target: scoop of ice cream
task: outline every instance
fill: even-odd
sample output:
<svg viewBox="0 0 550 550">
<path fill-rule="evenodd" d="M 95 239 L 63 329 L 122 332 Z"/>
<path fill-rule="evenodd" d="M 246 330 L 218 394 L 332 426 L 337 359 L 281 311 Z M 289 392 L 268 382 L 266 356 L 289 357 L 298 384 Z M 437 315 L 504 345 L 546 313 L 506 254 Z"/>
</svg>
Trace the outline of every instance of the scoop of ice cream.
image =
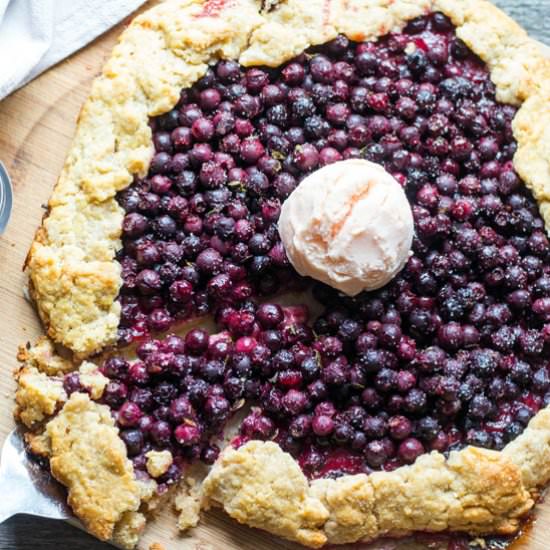
<svg viewBox="0 0 550 550">
<path fill-rule="evenodd" d="M 283 204 L 279 222 L 279 232 L 290 262 L 301 275 L 313 277 L 353 297 L 364 290 L 375 290 L 387 284 L 404 266 L 409 256 L 412 243 L 414 227 L 410 205 L 401 186 L 381 165 L 359 159 L 351 159 L 332 164 L 319 169 L 304 179 Z"/>
</svg>

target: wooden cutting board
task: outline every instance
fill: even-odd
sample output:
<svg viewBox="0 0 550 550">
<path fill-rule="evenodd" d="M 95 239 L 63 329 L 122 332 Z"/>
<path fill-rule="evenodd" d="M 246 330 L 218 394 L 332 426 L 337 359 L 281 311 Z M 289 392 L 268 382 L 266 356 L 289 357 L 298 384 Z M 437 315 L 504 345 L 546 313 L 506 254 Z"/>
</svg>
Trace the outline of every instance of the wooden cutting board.
<svg viewBox="0 0 550 550">
<path fill-rule="evenodd" d="M 61 169 L 71 141 L 80 107 L 86 99 L 92 79 L 96 76 L 124 26 L 122 23 L 98 40 L 0 103 L 0 158 L 5 164 L 13 179 L 15 197 L 12 218 L 7 231 L 0 239 L 0 371 L 2 375 L 0 379 L 0 441 L 13 427 L 12 413 L 14 388 L 12 373 L 17 365 L 15 358 L 18 345 L 35 339 L 42 331 L 34 308 L 23 298 L 24 277 L 22 270 L 25 256 L 44 211 L 44 206 Z M 219 511 L 206 514 L 203 523 L 189 535 L 178 536 L 174 527 L 174 519 L 169 511 L 163 511 L 149 527 L 139 548 L 148 549 L 153 542 L 162 543 L 166 549 L 199 550 L 236 549 L 245 550 L 302 548 L 259 531 L 240 526 Z M 546 534 L 550 528 L 550 505 L 541 504 L 535 523 L 516 544 L 518 549 L 545 550 L 550 546 Z M 407 544 L 407 548 L 428 548 L 427 542 Z M 149 7 L 157 2 L 151 1 L 144 8 Z M 378 544 L 369 548 L 382 547 Z"/>
</svg>

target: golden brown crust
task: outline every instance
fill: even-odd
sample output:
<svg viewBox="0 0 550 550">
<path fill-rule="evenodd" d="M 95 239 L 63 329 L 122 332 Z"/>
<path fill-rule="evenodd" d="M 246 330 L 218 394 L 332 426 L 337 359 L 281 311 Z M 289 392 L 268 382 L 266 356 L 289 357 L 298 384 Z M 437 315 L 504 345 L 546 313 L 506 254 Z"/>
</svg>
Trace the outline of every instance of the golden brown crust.
<svg viewBox="0 0 550 550">
<path fill-rule="evenodd" d="M 25 433 L 25 441 L 28 447 L 29 451 L 33 454 L 42 458 L 48 458 L 51 452 L 51 447 L 49 438 L 45 432 L 46 431 L 35 433 L 28 431 L 30 432 Z"/>
<path fill-rule="evenodd" d="M 179 530 L 184 531 L 197 526 L 200 520 L 201 503 L 200 492 L 195 492 L 194 487 L 190 487 L 186 485 L 179 490 L 174 499 L 174 506 L 178 514 L 178 520 L 177 524 Z"/>
<path fill-rule="evenodd" d="M 241 523 L 256 527 L 315 548 L 324 545 L 328 540 L 321 529 L 328 516 L 328 512 L 319 499 L 310 495 L 308 482 L 297 463 L 291 456 L 283 452 L 276 443 L 252 441 L 237 450 L 229 447 L 222 454 L 203 483 L 203 494 L 209 501 L 223 505 L 224 510 L 232 517 Z"/>
<path fill-rule="evenodd" d="M 381 532 L 417 530 L 433 531 L 450 530 L 478 534 L 495 533 L 506 534 L 514 532 L 519 526 L 518 519 L 534 505 L 529 494 L 522 485 L 521 476 L 516 467 L 500 453 L 472 447 L 468 447 L 459 452 L 452 452 L 446 461 L 439 452 L 421 456 L 412 466 L 400 468 L 391 473 L 379 472 L 370 477 L 376 496 L 376 514 Z"/>
<path fill-rule="evenodd" d="M 20 347 L 17 359 L 23 363 L 21 367 L 15 374 L 15 378 L 18 384 L 15 397 L 16 401 L 15 417 L 29 428 L 34 430 L 61 408 L 67 399 L 67 395 L 63 387 L 63 375 L 67 372 L 77 370 L 77 364 L 66 359 L 57 354 L 51 341 L 44 337 L 39 339 L 34 346 Z M 97 365 L 84 361 L 78 368 L 78 372 L 81 385 L 95 401 L 101 397 L 109 379 L 99 372 Z"/>
<path fill-rule="evenodd" d="M 340 543 L 354 542 L 358 540 L 375 538 L 378 532 L 378 521 L 374 511 L 375 496 L 372 484 L 366 475 L 360 475 L 352 476 L 348 475 L 337 479 L 320 479 L 310 484 L 310 492 L 317 497 L 327 510 L 329 514 L 328 518 L 323 527 L 328 543 Z"/>
<path fill-rule="evenodd" d="M 109 540 L 113 535 L 114 527 L 122 518 L 125 513 L 136 511 L 140 504 L 140 488 L 135 479 L 131 463 L 127 458 L 125 446 L 120 438 L 109 408 L 91 401 L 88 395 L 74 392 L 57 416 L 47 424 L 46 431 L 51 444 L 50 463 L 52 475 L 68 488 L 68 503 L 90 532 L 102 540 Z"/>
<path fill-rule="evenodd" d="M 489 2 L 476 0 L 434 0 L 434 8 L 445 12 L 457 27 L 457 34 L 488 66 L 497 91 L 497 99 L 520 107 L 513 121 L 513 130 L 518 146 L 513 162 L 515 168 L 535 197 L 546 225 L 550 229 L 550 136 L 548 132 L 550 121 L 550 60 L 520 26 Z"/>
<path fill-rule="evenodd" d="M 236 450 L 228 447 L 203 483 L 204 496 L 211 502 L 222 506 L 229 515 L 242 523 L 262 528 L 284 537 L 315 548 L 325 543 L 338 544 L 368 541 L 387 534 L 396 536 L 415 531 L 439 532 L 448 530 L 480 534 L 494 533 L 510 534 L 518 529 L 520 519 L 534 504 L 524 485 L 519 468 L 503 453 L 470 447 L 451 454 L 448 460 L 436 452 L 422 456 L 411 466 L 402 467 L 392 472 L 377 472 L 370 475 L 349 475 L 336 479 L 320 479 L 309 483 L 296 462 L 275 443 L 253 441 Z"/>
<path fill-rule="evenodd" d="M 244 65 L 263 64 L 276 66 L 311 45 L 325 42 L 341 32 L 356 40 L 372 39 L 403 26 L 406 21 L 431 10 L 441 10 L 453 20 L 458 34 L 488 65 L 500 100 L 520 106 L 512 128 L 519 147 L 513 163 L 539 203 L 544 220 L 550 225 L 550 64 L 519 26 L 486 0 L 284 0 L 262 15 L 255 0 L 236 0 L 216 18 L 194 17 L 203 9 L 201 0 L 170 0 L 138 17 L 124 33 L 83 109 L 74 142 L 49 205 L 49 213 L 31 248 L 28 264 L 32 292 L 51 337 L 81 355 L 88 355 L 115 341 L 120 312 L 116 299 L 120 285 L 120 268 L 114 260 L 123 213 L 114 200 L 115 193 L 129 184 L 134 174 L 145 173 L 152 151 L 148 117 L 168 111 L 176 103 L 181 88 L 191 84 L 204 73 L 208 63 L 220 57 L 239 58 Z M 296 462 L 273 443 L 252 442 L 238 450 L 225 451 L 204 484 L 205 495 L 238 520 L 311 546 L 371 539 L 382 534 L 400 534 L 414 529 L 510 533 L 517 529 L 519 517 L 534 505 L 529 493 L 550 481 L 550 412 L 544 410 L 533 419 L 527 430 L 501 453 L 469 448 L 445 459 L 438 453 L 422 456 L 414 465 L 391 472 L 307 482 Z M 79 493 L 86 480 L 77 478 L 66 460 L 56 461 L 56 474 L 72 486 L 71 503 L 97 536 L 110 536 L 116 519 L 97 519 L 89 497 Z M 40 422 L 65 399 L 58 395 L 59 383 L 51 382 L 56 391 L 30 399 L 43 376 L 35 365 L 20 378 L 20 401 L 37 404 L 27 408 L 29 424 Z M 112 514 L 119 519 L 137 507 L 114 425 L 94 408 L 100 430 L 107 430 L 116 449 L 121 478 L 129 484 L 123 503 Z M 81 419 L 63 413 L 47 425 L 79 429 Z M 59 431 L 52 453 L 66 449 L 68 439 Z M 48 450 L 49 440 L 36 439 L 35 448 Z M 75 394 L 79 405 L 86 396 Z"/>
<path fill-rule="evenodd" d="M 535 493 L 537 489 L 547 485 L 550 480 L 550 409 L 546 408 L 539 412 L 531 421 L 529 425 L 522 435 L 507 445 L 503 452 L 506 457 L 518 467 L 521 473 L 524 486 L 529 490 Z"/>
<path fill-rule="evenodd" d="M 263 22 L 252 34 L 247 49 L 240 55 L 239 62 L 246 66 L 257 65 L 278 66 L 313 45 L 321 44 L 342 33 L 354 40 L 364 40 L 375 39 L 391 31 L 401 29 L 407 21 L 430 11 L 431 0 L 381 0 L 377 2 L 370 0 L 307 0 L 285 0 L 265 16 Z"/>
</svg>

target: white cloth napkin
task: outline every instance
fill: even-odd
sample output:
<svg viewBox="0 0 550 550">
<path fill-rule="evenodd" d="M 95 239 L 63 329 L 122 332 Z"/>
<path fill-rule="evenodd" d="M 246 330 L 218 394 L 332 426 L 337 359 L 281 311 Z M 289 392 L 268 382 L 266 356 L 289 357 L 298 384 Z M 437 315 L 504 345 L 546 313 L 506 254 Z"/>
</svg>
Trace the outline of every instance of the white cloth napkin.
<svg viewBox="0 0 550 550">
<path fill-rule="evenodd" d="M 82 47 L 120 21 L 142 4 L 145 0 L 0 0 L 0 99 L 23 85 L 48 68 Z"/>
</svg>

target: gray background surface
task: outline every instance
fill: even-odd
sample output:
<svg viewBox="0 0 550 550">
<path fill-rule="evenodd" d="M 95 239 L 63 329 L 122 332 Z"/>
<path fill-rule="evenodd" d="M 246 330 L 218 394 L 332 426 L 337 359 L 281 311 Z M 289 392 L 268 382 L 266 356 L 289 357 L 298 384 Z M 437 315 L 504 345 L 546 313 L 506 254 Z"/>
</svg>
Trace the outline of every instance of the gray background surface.
<svg viewBox="0 0 550 550">
<path fill-rule="evenodd" d="M 17 516 L 0 526 L 0 550 L 108 550 L 114 547 L 104 544 L 72 527 L 61 522 L 57 522 L 23 516 Z M 511 15 L 527 29 L 532 36 L 550 45 L 550 0 L 493 0 L 497 4 Z M 0 495 L 0 498 L 9 498 L 9 495 Z"/>
</svg>

